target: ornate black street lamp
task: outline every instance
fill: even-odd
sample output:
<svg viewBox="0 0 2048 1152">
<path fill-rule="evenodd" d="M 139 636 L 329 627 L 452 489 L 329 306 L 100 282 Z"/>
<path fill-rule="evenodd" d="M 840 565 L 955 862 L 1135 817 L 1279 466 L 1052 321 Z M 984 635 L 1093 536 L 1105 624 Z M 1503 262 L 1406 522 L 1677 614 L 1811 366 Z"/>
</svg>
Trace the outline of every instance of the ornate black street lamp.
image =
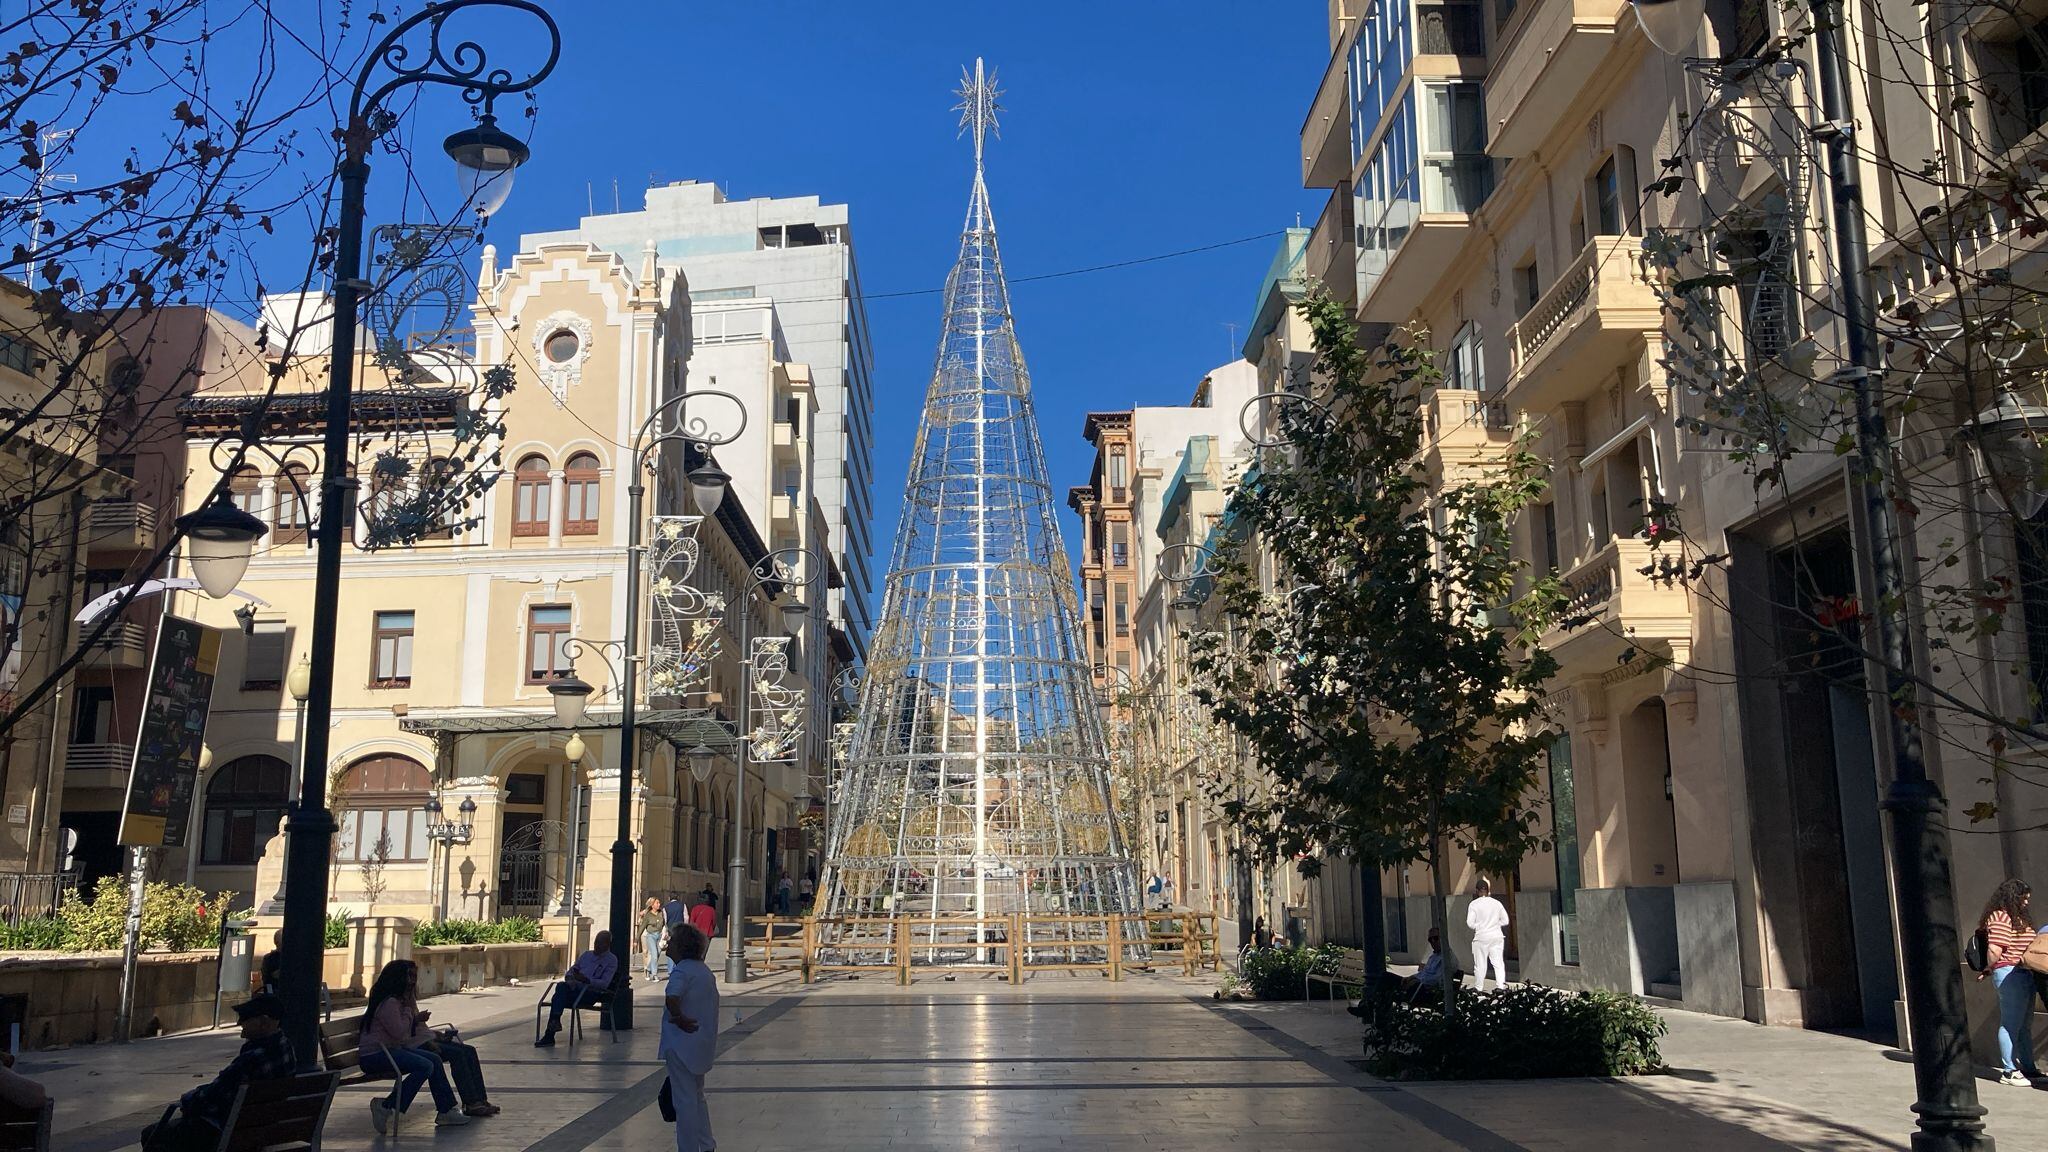
<svg viewBox="0 0 2048 1152">
<path fill-rule="evenodd" d="M 368 159 L 374 145 L 397 121 L 383 103 L 397 91 L 417 84 L 451 86 L 481 111 L 476 127 L 451 135 L 445 146 L 482 209 L 498 207 L 527 149 L 496 128 L 492 113 L 495 98 L 532 89 L 551 73 L 560 55 L 561 37 L 553 18 L 534 0 L 452 0 L 428 6 L 399 22 L 374 46 L 353 85 L 338 171 L 341 186 L 334 265 L 332 339 L 324 435 L 310 651 L 321 654 L 310 675 L 300 792 L 289 818 L 283 952 L 287 971 L 318 972 L 322 954 L 334 820 L 326 806 L 325 785 L 332 709 L 343 528 L 354 516 L 354 483 L 349 468 L 359 305 L 368 284 L 361 278 Z M 489 64 L 480 43 L 448 33 L 449 17 L 471 9 L 517 12 L 535 18 L 548 39 L 545 63 L 523 77 Z M 303 1071 L 317 1066 L 318 981 L 287 981 L 285 1027 Z"/>
<path fill-rule="evenodd" d="M 633 789 L 637 774 L 637 673 L 640 660 L 640 575 L 646 560 L 643 540 L 645 477 L 656 451 L 666 445 L 687 446 L 702 455 L 703 462 L 686 475 L 694 503 L 706 518 L 714 516 L 726 493 L 729 477 L 710 461 L 710 449 L 735 441 L 744 431 L 749 417 L 742 401 L 728 393 L 710 390 L 680 392 L 654 408 L 635 433 L 630 460 L 627 562 L 625 576 L 624 637 L 619 640 L 589 641 L 573 638 L 564 648 L 571 660 L 586 648 L 621 654 L 617 681 L 621 692 L 618 835 L 611 848 L 612 870 L 608 927 L 619 974 L 613 1000 L 614 1027 L 630 1030 L 633 1017 L 630 950 L 634 938 L 632 901 L 636 847 L 633 841 Z M 550 682 L 549 687 L 558 720 L 572 729 L 583 721 L 593 686 L 576 675 L 572 667 L 569 673 Z M 687 418 L 690 402 L 707 400 L 729 404 L 738 417 L 730 430 L 715 427 L 701 416 Z M 690 763 L 694 772 L 698 762 L 693 752 Z"/>
</svg>

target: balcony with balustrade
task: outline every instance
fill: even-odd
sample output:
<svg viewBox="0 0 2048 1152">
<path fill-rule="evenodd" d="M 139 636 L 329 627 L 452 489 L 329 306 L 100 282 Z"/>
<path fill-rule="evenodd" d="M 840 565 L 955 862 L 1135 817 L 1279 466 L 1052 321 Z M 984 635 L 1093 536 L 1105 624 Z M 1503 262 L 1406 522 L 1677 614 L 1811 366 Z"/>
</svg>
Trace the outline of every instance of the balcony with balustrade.
<svg viewBox="0 0 2048 1152">
<path fill-rule="evenodd" d="M 1595 237 L 1509 332 L 1509 374 L 1504 397 L 1512 411 L 1540 414 L 1593 393 L 1617 367 L 1639 355 L 1645 341 L 1657 339 L 1663 328 L 1662 308 L 1642 266 L 1639 237 L 1623 235 Z"/>
<path fill-rule="evenodd" d="M 1495 52 L 1485 87 L 1488 114 L 1487 153 L 1498 157 L 1513 158 L 1530 155 L 1564 118 L 1571 105 L 1593 80 L 1618 38 L 1619 21 L 1632 18 L 1627 0 L 1540 0 L 1522 5 Z"/>
<path fill-rule="evenodd" d="M 1499 450 L 1510 439 L 1510 427 L 1505 406 L 1496 396 L 1474 391 L 1448 388 L 1430 388 L 1423 397 L 1419 410 L 1424 422 L 1424 445 L 1428 462 L 1440 473 L 1460 465 L 1481 465 L 1496 459 Z"/>
<path fill-rule="evenodd" d="M 124 790 L 133 763 L 134 744 L 119 742 L 69 743 L 65 756 L 65 788 L 70 789 L 100 788 Z"/>
<path fill-rule="evenodd" d="M 91 646 L 85 658 L 86 667 L 137 670 L 146 668 L 150 653 L 150 631 L 144 624 L 127 621 L 116 621 Z"/>
<path fill-rule="evenodd" d="M 157 544 L 157 513 L 153 506 L 144 502 L 129 500 L 112 500 L 93 503 L 87 506 L 85 516 L 85 542 L 89 552 L 95 554 L 154 550 Z"/>
<path fill-rule="evenodd" d="M 1612 671 L 1631 650 L 1651 657 L 1668 654 L 1674 644 L 1689 645 L 1692 625 L 1688 591 L 1678 577 L 1682 563 L 1675 548 L 1653 548 L 1648 538 L 1616 538 L 1562 575 L 1567 603 L 1560 621 L 1542 639 L 1565 675 Z"/>
</svg>

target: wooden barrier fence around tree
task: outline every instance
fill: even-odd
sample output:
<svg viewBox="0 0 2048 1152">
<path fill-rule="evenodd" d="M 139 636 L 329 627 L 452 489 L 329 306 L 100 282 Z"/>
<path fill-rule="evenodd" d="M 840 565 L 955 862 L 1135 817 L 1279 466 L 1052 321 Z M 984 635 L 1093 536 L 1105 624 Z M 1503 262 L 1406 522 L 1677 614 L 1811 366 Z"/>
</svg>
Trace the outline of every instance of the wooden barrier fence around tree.
<svg viewBox="0 0 2048 1152">
<path fill-rule="evenodd" d="M 1208 913 L 1168 911 L 1131 914 L 1014 914 L 984 917 L 964 915 L 868 915 L 826 918 L 751 917 L 747 919 L 748 968 L 761 974 L 799 969 L 806 984 L 831 973 L 891 973 L 899 984 L 909 984 L 916 969 L 1001 976 L 1016 984 L 1035 971 L 1098 972 L 1119 981 L 1126 969 L 1156 971 L 1176 969 L 1187 975 L 1218 968 L 1216 915 Z"/>
</svg>

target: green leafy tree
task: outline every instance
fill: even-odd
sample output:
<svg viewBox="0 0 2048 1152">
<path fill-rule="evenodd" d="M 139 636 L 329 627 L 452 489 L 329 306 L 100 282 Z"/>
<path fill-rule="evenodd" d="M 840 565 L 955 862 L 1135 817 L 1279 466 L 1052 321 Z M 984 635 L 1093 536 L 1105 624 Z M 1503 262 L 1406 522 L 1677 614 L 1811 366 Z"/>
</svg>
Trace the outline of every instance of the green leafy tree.
<svg viewBox="0 0 2048 1152">
<path fill-rule="evenodd" d="M 1318 351 L 1311 382 L 1318 400 L 1269 406 L 1287 448 L 1269 452 L 1230 499 L 1230 541 L 1210 563 L 1209 592 L 1226 624 L 1190 638 L 1197 697 L 1220 723 L 1243 739 L 1265 776 L 1256 788 L 1218 793 L 1220 808 L 1245 832 L 1246 851 L 1266 861 L 1297 860 L 1307 876 L 1331 853 L 1350 855 L 1374 878 L 1382 867 L 1426 860 L 1435 879 L 1431 922 L 1444 928 L 1443 848 L 1454 843 L 1484 869 L 1512 868 L 1539 840 L 1531 806 L 1543 744 L 1534 727 L 1545 682 L 1556 665 L 1535 641 L 1559 603 L 1553 581 L 1534 581 L 1518 596 L 1506 528 L 1545 488 L 1543 465 L 1523 444 L 1512 445 L 1481 481 L 1432 483 L 1422 461 L 1421 397 L 1442 380 L 1429 352 L 1401 337 L 1372 353 L 1360 348 L 1345 306 L 1318 293 L 1301 303 Z M 1367 971 L 1383 971 L 1383 955 L 1373 954 Z"/>
</svg>

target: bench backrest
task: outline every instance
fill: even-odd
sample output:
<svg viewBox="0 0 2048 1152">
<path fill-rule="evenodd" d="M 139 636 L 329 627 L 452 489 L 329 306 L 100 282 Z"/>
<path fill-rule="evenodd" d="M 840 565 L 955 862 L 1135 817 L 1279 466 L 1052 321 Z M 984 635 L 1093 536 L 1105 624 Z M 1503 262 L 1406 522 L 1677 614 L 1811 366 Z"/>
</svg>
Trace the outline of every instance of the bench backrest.
<svg viewBox="0 0 2048 1152">
<path fill-rule="evenodd" d="M 279 1147 L 317 1149 L 338 1080 L 332 1072 L 315 1072 L 268 1080 L 254 1081 L 241 1086 L 222 1130 L 219 1152 L 258 1152 Z"/>
<path fill-rule="evenodd" d="M 319 1043 L 323 1064 L 329 1072 L 341 1072 L 355 1069 L 360 1063 L 360 1019 L 352 1018 L 323 1022 L 319 1028 Z"/>
<path fill-rule="evenodd" d="M 25 1108 L 0 1101 L 0 1152 L 49 1152 L 54 1101 L 47 1099 L 39 1108 Z"/>
</svg>

